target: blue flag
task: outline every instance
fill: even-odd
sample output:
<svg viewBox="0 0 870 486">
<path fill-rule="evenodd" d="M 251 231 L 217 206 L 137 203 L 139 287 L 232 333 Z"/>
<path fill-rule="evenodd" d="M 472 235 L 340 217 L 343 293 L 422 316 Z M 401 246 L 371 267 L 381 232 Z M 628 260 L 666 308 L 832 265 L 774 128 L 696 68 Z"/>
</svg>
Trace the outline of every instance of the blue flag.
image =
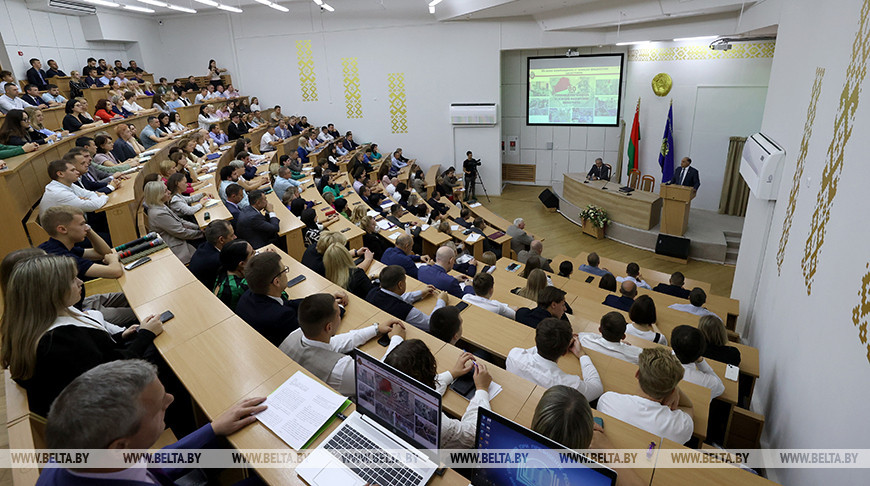
<svg viewBox="0 0 870 486">
<path fill-rule="evenodd" d="M 671 104 L 669 111 L 660 151 L 658 162 L 662 169 L 662 183 L 667 183 L 672 179 L 674 172 L 674 155 L 673 132 L 673 109 Z"/>
</svg>

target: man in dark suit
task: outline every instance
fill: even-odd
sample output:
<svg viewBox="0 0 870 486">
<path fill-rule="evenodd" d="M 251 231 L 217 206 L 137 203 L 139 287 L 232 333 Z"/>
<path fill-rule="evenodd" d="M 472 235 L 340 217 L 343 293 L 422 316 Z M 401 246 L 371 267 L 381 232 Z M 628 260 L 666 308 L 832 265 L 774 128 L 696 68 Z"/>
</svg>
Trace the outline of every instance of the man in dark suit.
<svg viewBox="0 0 870 486">
<path fill-rule="evenodd" d="M 353 135 L 351 131 L 348 131 L 345 136 L 345 138 L 342 143 L 343 148 L 348 151 L 352 151 L 359 146 L 353 139 Z"/>
<path fill-rule="evenodd" d="M 470 217 L 470 210 L 464 206 L 460 211 L 460 216 L 454 220 L 457 224 L 465 228 L 469 228 L 471 226 L 471 222 L 469 221 Z"/>
<path fill-rule="evenodd" d="M 237 110 L 230 114 L 230 123 L 228 124 L 226 132 L 230 141 L 238 139 L 249 132 L 247 125 L 241 121 L 241 115 Z"/>
<path fill-rule="evenodd" d="M 209 223 L 204 230 L 206 241 L 200 244 L 192 256 L 188 268 L 200 282 L 210 290 L 214 288 L 220 265 L 220 252 L 225 244 L 236 239 L 233 227 L 228 220 L 214 220 Z"/>
<path fill-rule="evenodd" d="M 595 163 L 589 171 L 587 175 L 587 180 L 604 180 L 609 181 L 611 176 L 610 170 L 607 166 L 603 164 L 603 160 L 600 158 L 595 159 Z"/>
<path fill-rule="evenodd" d="M 255 250 L 269 244 L 277 242 L 280 221 L 274 213 L 272 204 L 268 201 L 263 191 L 255 190 L 249 193 L 249 206 L 241 209 L 236 227 L 238 236 L 248 241 Z M 265 210 L 266 214 L 261 213 Z"/>
<path fill-rule="evenodd" d="M 567 305 L 565 297 L 566 293 L 560 289 L 550 286 L 540 290 L 537 301 L 537 307 L 533 309 L 525 308 L 521 308 L 516 311 L 516 320 L 532 328 L 536 328 L 539 322 L 547 318 L 552 318 L 568 320 L 566 316 Z"/>
<path fill-rule="evenodd" d="M 612 295 L 608 295 L 603 303 L 603 304 L 628 312 L 632 305 L 637 294 L 637 287 L 635 283 L 629 280 L 624 280 L 620 286 L 620 296 Z"/>
<path fill-rule="evenodd" d="M 29 105 L 34 106 L 40 108 L 48 108 L 48 106 L 43 99 L 39 96 L 39 88 L 34 84 L 28 84 L 25 88 L 25 93 L 21 97 L 23 101 Z"/>
<path fill-rule="evenodd" d="M 50 69 L 46 73 L 46 78 L 57 77 L 66 77 L 67 75 L 66 73 L 59 69 L 58 65 L 56 61 L 51 59 L 47 61 L 47 63 Z"/>
<path fill-rule="evenodd" d="M 239 204 L 244 198 L 245 194 L 244 190 L 239 184 L 230 184 L 226 189 L 226 199 L 225 203 L 227 208 L 231 214 L 233 218 L 231 222 L 234 228 L 237 227 L 241 211 Z"/>
<path fill-rule="evenodd" d="M 690 290 L 683 288 L 685 281 L 684 275 L 680 272 L 674 272 L 669 279 L 670 284 L 661 283 L 653 288 L 654 291 L 674 296 L 681 298 L 688 299 L 690 292 Z"/>
<path fill-rule="evenodd" d="M 253 256 L 245 266 L 245 275 L 249 288 L 240 298 L 236 308 L 236 314 L 273 344 L 278 347 L 290 333 L 299 327 L 297 315 L 298 308 L 303 299 L 288 300 L 284 291 L 288 281 L 289 267 L 283 264 L 280 257 L 277 253 L 266 251 Z M 346 292 L 338 291 L 333 294 L 340 305 L 347 305 L 348 299 Z M 344 314 L 343 307 L 340 314 Z"/>
<path fill-rule="evenodd" d="M 46 75 L 45 71 L 40 68 L 42 68 L 41 61 L 38 59 L 34 58 L 29 61 L 32 67 L 26 72 L 26 76 L 29 83 L 37 86 L 39 90 L 45 90 L 47 86 Z"/>
<path fill-rule="evenodd" d="M 75 184 L 87 190 L 108 194 L 112 192 L 123 182 L 119 179 L 115 180 L 110 176 L 102 180 L 92 167 L 91 162 L 91 156 L 85 147 L 75 147 L 68 152 L 63 158 L 73 165 L 81 175 L 79 179 Z"/>
<path fill-rule="evenodd" d="M 693 187 L 696 192 L 700 185 L 699 171 L 689 165 L 693 162 L 689 157 L 685 157 L 681 160 L 680 167 L 676 169 L 670 183 L 680 185 Z"/>
</svg>

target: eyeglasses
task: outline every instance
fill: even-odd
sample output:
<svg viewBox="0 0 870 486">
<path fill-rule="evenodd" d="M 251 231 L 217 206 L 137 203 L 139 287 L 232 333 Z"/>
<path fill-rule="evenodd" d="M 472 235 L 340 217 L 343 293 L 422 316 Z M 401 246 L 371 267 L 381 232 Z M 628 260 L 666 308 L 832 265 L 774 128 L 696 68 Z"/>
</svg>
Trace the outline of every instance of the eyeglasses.
<svg viewBox="0 0 870 486">
<path fill-rule="evenodd" d="M 285 265 L 283 269 L 277 274 L 273 277 L 273 281 L 275 277 L 276 278 L 280 277 L 283 274 L 289 272 L 289 266 L 287 266 Z"/>
</svg>

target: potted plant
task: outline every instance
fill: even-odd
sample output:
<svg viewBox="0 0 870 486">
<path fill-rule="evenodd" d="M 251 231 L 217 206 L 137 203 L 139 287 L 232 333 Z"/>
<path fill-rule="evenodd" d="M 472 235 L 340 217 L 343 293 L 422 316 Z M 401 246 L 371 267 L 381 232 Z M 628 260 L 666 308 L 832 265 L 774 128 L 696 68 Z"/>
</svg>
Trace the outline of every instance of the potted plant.
<svg viewBox="0 0 870 486">
<path fill-rule="evenodd" d="M 579 216 L 583 224 L 583 232 L 598 239 L 604 239 L 604 229 L 607 223 L 610 221 L 605 210 L 604 209 L 594 205 L 589 205 L 581 211 Z"/>
</svg>

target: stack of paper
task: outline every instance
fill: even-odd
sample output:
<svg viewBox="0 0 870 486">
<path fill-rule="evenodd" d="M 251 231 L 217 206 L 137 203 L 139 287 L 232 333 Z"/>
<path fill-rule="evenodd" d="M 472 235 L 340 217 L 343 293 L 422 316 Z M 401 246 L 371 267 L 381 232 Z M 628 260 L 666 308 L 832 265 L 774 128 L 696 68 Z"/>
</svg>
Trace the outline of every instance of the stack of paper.
<svg viewBox="0 0 870 486">
<path fill-rule="evenodd" d="M 465 241 L 471 244 L 475 243 L 476 242 L 483 237 L 482 236 L 482 235 L 476 233 L 472 233 L 467 237 Z"/>
</svg>

